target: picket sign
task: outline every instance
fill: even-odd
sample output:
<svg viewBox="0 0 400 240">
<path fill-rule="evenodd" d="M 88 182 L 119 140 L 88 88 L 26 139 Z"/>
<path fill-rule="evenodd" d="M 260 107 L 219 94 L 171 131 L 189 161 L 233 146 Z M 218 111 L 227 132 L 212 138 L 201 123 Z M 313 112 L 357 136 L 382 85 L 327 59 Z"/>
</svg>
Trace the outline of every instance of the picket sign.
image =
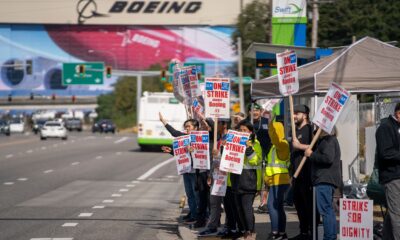
<svg viewBox="0 0 400 240">
<path fill-rule="evenodd" d="M 189 69 L 188 74 L 190 84 L 191 94 L 192 98 L 198 97 L 202 95 L 200 88 L 199 83 L 197 72 L 198 71 L 196 66 L 188 66 Z"/>
<path fill-rule="evenodd" d="M 234 173 L 237 174 L 241 174 L 243 169 L 244 160 L 246 147 L 246 144 L 250 137 L 250 133 L 239 132 L 233 130 L 229 130 L 226 136 L 226 143 L 225 143 L 221 159 L 220 168 L 221 171 Z"/>
<path fill-rule="evenodd" d="M 341 198 L 340 201 L 340 240 L 372 240 L 374 235 L 373 230 L 373 201 L 365 199 L 345 199 Z"/>
<path fill-rule="evenodd" d="M 185 136 L 181 136 L 174 138 L 173 143 L 173 150 L 174 156 L 176 163 L 178 174 L 181 175 L 185 173 L 190 173 L 192 169 L 191 164 L 191 159 L 190 154 L 188 148 L 190 145 L 190 136 L 188 135 L 183 135 Z"/>
<path fill-rule="evenodd" d="M 211 195 L 218 196 L 225 196 L 227 187 L 227 173 L 218 169 L 215 169 L 213 173 L 213 184 L 212 188 Z"/>
<path fill-rule="evenodd" d="M 230 78 L 205 78 L 205 118 L 230 118 Z"/>
<path fill-rule="evenodd" d="M 292 94 L 299 92 L 299 85 L 297 65 L 297 56 L 294 50 L 290 51 L 284 51 L 286 52 L 276 54 L 278 74 L 279 86 L 280 93 L 284 96 L 289 96 L 289 105 L 290 113 L 291 127 L 292 139 L 296 139 L 294 119 L 293 104 L 293 99 Z"/>
<path fill-rule="evenodd" d="M 191 156 L 192 156 L 193 166 L 194 169 L 205 169 L 209 170 L 210 168 L 210 163 L 209 148 L 210 150 L 209 141 L 209 132 L 207 131 L 191 131 L 190 134 L 190 145 L 192 149 Z"/>
<path fill-rule="evenodd" d="M 192 104 L 193 109 L 196 114 L 200 115 L 204 115 L 204 108 L 197 98 L 194 98 Z"/>
<path fill-rule="evenodd" d="M 329 134 L 330 134 L 346 103 L 348 102 L 350 94 L 346 90 L 335 83 L 332 83 L 322 103 L 319 107 L 317 112 L 313 119 L 313 123 L 316 124 L 319 128 L 316 134 L 313 138 L 311 143 L 308 148 L 312 149 L 316 142 L 322 130 Z M 307 157 L 305 155 L 301 161 L 301 162 L 294 175 L 294 178 L 297 178 L 305 162 Z"/>
</svg>

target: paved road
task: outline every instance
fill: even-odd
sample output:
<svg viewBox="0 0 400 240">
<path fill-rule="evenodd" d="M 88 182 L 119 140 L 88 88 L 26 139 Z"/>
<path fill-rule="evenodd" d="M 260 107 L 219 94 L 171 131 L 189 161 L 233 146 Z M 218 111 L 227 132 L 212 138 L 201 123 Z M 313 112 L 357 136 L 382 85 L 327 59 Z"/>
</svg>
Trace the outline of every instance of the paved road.
<svg viewBox="0 0 400 240">
<path fill-rule="evenodd" d="M 136 142 L 136 137 L 132 134 L 101 135 L 82 132 L 70 134 L 68 140 L 51 139 L 41 142 L 38 136 L 31 134 L 12 135 L 11 137 L 0 135 L 0 240 L 27 240 L 51 239 L 70 240 L 86 240 L 179 239 L 177 228 L 178 206 L 180 197 L 183 193 L 182 179 L 176 175 L 176 168 L 172 160 L 155 170 L 145 174 L 155 166 L 168 160 L 171 156 L 160 153 L 144 153 L 139 151 Z"/>
</svg>

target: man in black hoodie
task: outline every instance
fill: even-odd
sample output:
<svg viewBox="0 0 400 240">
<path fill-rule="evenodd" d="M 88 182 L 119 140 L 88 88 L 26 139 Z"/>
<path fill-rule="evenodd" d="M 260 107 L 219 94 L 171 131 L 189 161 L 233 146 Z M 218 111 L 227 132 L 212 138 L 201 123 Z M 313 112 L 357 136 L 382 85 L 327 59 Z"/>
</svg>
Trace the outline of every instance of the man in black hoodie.
<svg viewBox="0 0 400 240">
<path fill-rule="evenodd" d="M 388 213 L 385 218 L 384 224 L 383 239 L 400 239 L 400 163 L 400 103 L 397 103 L 395 107 L 394 114 L 386 118 L 382 119 L 380 125 L 377 129 L 376 134 L 376 143 L 377 143 L 375 159 L 379 172 L 379 180 L 382 185 L 384 185 L 387 205 L 388 207 Z"/>
</svg>

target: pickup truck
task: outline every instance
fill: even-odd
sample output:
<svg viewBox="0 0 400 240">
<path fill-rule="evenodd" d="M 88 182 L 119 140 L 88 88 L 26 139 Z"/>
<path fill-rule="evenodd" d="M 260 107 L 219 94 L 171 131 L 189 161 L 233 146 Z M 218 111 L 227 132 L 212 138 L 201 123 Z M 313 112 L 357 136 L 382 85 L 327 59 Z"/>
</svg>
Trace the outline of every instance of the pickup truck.
<svg viewBox="0 0 400 240">
<path fill-rule="evenodd" d="M 70 131 L 76 130 L 78 131 L 82 131 L 82 123 L 81 119 L 73 118 L 69 119 L 66 119 L 65 121 L 65 125 L 66 129 L 68 129 Z"/>
</svg>

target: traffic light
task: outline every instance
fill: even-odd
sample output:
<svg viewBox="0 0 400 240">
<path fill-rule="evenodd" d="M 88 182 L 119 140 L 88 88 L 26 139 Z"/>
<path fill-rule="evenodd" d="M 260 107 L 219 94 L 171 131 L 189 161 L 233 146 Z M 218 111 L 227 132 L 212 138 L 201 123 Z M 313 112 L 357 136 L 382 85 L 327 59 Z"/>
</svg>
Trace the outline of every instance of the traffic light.
<svg viewBox="0 0 400 240">
<path fill-rule="evenodd" d="M 111 78 L 112 72 L 112 67 L 110 66 L 106 66 L 106 76 L 107 78 Z"/>
<path fill-rule="evenodd" d="M 74 95 L 72 95 L 71 99 L 73 104 L 74 103 L 76 102 L 76 96 Z"/>
<path fill-rule="evenodd" d="M 30 100 L 34 100 L 34 93 L 30 93 Z"/>
<path fill-rule="evenodd" d="M 56 100 L 56 95 L 53 93 L 51 97 L 51 98 L 53 101 Z"/>
<path fill-rule="evenodd" d="M 32 73 L 32 60 L 26 60 L 25 67 L 26 67 L 26 71 L 27 75 L 31 75 Z"/>
<path fill-rule="evenodd" d="M 12 94 L 8 94 L 8 101 L 11 102 L 12 100 Z"/>
<path fill-rule="evenodd" d="M 167 74 L 166 70 L 162 69 L 160 74 L 161 78 L 161 81 L 165 82 L 167 80 L 166 77 L 167 79 Z"/>
<path fill-rule="evenodd" d="M 169 92 L 173 92 L 173 87 L 172 83 L 166 82 L 165 81 L 164 86 L 165 91 Z"/>
<path fill-rule="evenodd" d="M 81 75 L 79 76 L 84 76 L 85 72 L 85 65 L 79 65 L 78 68 L 78 73 Z"/>
</svg>

